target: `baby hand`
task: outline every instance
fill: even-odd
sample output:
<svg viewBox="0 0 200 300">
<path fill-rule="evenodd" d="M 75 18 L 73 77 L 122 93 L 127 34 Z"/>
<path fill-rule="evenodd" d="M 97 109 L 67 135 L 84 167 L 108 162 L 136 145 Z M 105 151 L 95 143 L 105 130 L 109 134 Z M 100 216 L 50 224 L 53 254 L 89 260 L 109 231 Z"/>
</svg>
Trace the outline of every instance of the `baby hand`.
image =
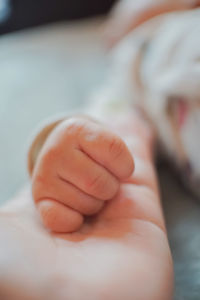
<svg viewBox="0 0 200 300">
<path fill-rule="evenodd" d="M 34 170 L 32 180 L 32 189 L 34 200 L 39 211 L 44 225 L 49 229 L 56 232 L 72 232 L 78 230 L 84 221 L 84 216 L 89 216 L 98 213 L 106 202 L 114 197 L 118 192 L 120 181 L 126 179 L 132 174 L 134 167 L 133 159 L 129 150 L 123 140 L 115 134 L 98 123 L 83 117 L 74 117 L 64 121 L 54 129 L 47 139 L 38 157 Z"/>
</svg>

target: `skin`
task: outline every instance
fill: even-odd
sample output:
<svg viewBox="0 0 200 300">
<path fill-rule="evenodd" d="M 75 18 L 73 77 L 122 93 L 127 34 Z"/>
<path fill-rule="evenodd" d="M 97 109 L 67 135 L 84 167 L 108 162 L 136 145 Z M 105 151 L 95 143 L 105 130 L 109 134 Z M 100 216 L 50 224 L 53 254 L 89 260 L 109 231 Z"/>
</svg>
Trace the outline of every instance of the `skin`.
<svg viewBox="0 0 200 300">
<path fill-rule="evenodd" d="M 136 1 L 128 0 L 120 0 L 114 8 L 108 21 L 106 25 L 105 35 L 106 37 L 108 47 L 112 47 L 115 45 L 125 36 L 134 29 L 148 20 L 165 13 L 176 11 L 182 11 L 195 8 L 200 6 L 200 0 L 140 0 Z"/>
<path fill-rule="evenodd" d="M 32 191 L 35 202 L 41 216 L 42 221 L 47 228 L 55 232 L 70 232 L 77 231 L 82 225 L 84 221 L 84 217 L 93 215 L 99 212 L 104 207 L 105 203 L 112 199 L 117 195 L 120 185 L 120 181 L 127 179 L 133 173 L 134 165 L 133 159 L 130 151 L 122 139 L 114 133 L 98 123 L 83 117 L 68 118 L 56 127 L 47 139 L 37 160 L 32 179 Z"/>
<path fill-rule="evenodd" d="M 24 190 L 0 210 L 0 291 L 1 299 L 38 300 L 42 299 L 75 300 L 116 300 L 120 299 L 135 300 L 172 300 L 173 272 L 172 261 L 165 228 L 153 159 L 153 150 L 154 138 L 152 130 L 137 114 L 118 119 L 111 119 L 107 123 L 112 130 L 122 136 L 130 150 L 125 149 L 126 159 L 131 154 L 135 163 L 135 169 L 132 175 L 127 179 L 118 179 L 119 186 L 117 192 L 112 199 L 106 199 L 113 193 L 103 194 L 98 192 L 98 196 L 107 200 L 101 200 L 103 204 L 102 210 L 94 216 L 86 219 L 80 229 L 72 233 L 51 233 L 42 225 L 36 209 L 31 198 L 30 188 Z M 55 131 L 45 147 L 49 148 L 51 139 L 58 138 L 62 144 L 62 138 L 66 133 L 64 124 Z M 120 169 L 112 171 L 124 176 L 126 168 Z M 45 150 L 42 150 L 40 158 L 46 157 Z M 118 165 L 112 163 L 108 166 L 113 168 Z M 37 169 L 43 162 L 38 163 Z M 101 133 L 102 128 L 98 127 Z M 66 226 L 65 222 L 61 225 Z"/>
</svg>

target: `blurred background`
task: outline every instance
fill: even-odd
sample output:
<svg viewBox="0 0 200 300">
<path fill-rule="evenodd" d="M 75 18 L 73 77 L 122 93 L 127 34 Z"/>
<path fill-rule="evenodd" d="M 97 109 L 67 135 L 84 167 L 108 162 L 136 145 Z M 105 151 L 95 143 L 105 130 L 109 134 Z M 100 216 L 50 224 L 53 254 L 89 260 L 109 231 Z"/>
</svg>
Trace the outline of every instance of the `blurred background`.
<svg viewBox="0 0 200 300">
<path fill-rule="evenodd" d="M 42 121 L 51 116 L 84 106 L 91 93 L 100 86 L 105 80 L 108 63 L 101 31 L 106 15 L 115 1 L 110 0 L 72 0 L 0 0 L 0 149 L 0 203 L 4 202 L 16 193 L 28 180 L 26 169 L 26 154 L 32 134 Z M 159 167 L 159 172 L 164 208 L 171 247 L 175 264 L 175 277 L 176 285 L 175 300 L 200 300 L 200 238 L 199 234 L 200 222 L 200 210 L 199 203 L 195 202 L 190 195 L 185 192 L 166 165 Z"/>
<path fill-rule="evenodd" d="M 85 1 L 75 0 L 71 1 L 67 0 L 36 0 L 38 1 L 30 0 L 0 0 L 0 23 L 1 21 L 0 33 L 6 33 L 17 30 L 29 27 L 36 26 L 46 23 L 58 21 L 63 20 L 71 20 L 85 18 L 97 15 L 101 15 L 106 13 L 111 7 L 115 0 L 83 0 Z"/>
<path fill-rule="evenodd" d="M 26 165 L 26 153 L 31 134 L 41 121 L 48 117 L 83 105 L 92 90 L 101 83 L 105 69 L 104 49 L 101 45 L 99 30 L 103 22 L 102 15 L 107 13 L 114 1 L 109 0 L 101 1 L 87 0 L 83 1 L 75 0 L 71 1 L 61 0 L 54 1 L 46 0 L 0 0 L 0 123 L 0 138 L 1 142 L 0 151 L 0 188 L 1 192 L 0 203 L 10 197 L 27 180 Z"/>
</svg>

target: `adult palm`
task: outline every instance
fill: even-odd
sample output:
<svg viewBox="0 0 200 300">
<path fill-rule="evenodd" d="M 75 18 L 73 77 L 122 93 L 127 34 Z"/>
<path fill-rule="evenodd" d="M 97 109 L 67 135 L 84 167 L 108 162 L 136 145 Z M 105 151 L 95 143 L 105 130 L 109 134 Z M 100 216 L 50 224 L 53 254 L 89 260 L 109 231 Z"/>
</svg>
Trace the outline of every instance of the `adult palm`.
<svg viewBox="0 0 200 300">
<path fill-rule="evenodd" d="M 137 117 L 133 122 L 132 118 L 125 126 L 120 126 L 120 133 L 127 138 L 135 161 L 135 172 L 127 182 L 123 182 L 117 196 L 109 202 L 97 216 L 86 219 L 83 227 L 77 232 L 69 234 L 55 234 L 45 231 L 33 206 L 29 187 L 24 190 L 0 210 L 0 299 L 16 299 L 37 300 L 41 299 L 72 300 L 116 300 L 120 299 L 133 300 L 169 300 L 172 296 L 172 285 L 173 277 L 171 257 L 164 225 L 155 172 L 152 159 L 152 139 L 148 129 Z"/>
</svg>

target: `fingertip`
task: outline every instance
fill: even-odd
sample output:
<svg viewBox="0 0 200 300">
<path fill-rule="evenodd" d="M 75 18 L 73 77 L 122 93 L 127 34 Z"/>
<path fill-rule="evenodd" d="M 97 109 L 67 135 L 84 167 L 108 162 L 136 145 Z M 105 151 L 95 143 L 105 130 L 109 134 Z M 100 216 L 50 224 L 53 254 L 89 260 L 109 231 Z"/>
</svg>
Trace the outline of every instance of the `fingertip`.
<svg viewBox="0 0 200 300">
<path fill-rule="evenodd" d="M 124 172 L 122 174 L 122 179 L 124 179 L 128 178 L 133 174 L 135 167 L 134 159 L 133 158 L 131 154 L 129 152 L 129 157 L 128 157 L 124 167 Z"/>
<path fill-rule="evenodd" d="M 133 158 L 129 150 L 127 148 L 127 153 L 121 161 L 120 166 L 118 168 L 118 177 L 120 180 L 124 180 L 128 178 L 133 174 L 135 167 L 134 159 Z"/>
<path fill-rule="evenodd" d="M 46 199 L 44 199 L 37 203 L 37 208 L 40 214 L 43 223 L 45 227 L 51 231 L 55 232 L 64 233 L 69 233 L 77 231 L 81 226 L 83 223 L 84 219 L 82 215 L 78 212 L 54 200 Z"/>
<path fill-rule="evenodd" d="M 119 179 L 122 180 L 127 178 L 132 175 L 132 174 L 134 170 L 134 161 L 130 150 L 124 140 L 119 137 L 115 136 L 114 137 L 111 141 L 109 149 L 110 155 L 109 168 L 114 175 Z"/>
</svg>

